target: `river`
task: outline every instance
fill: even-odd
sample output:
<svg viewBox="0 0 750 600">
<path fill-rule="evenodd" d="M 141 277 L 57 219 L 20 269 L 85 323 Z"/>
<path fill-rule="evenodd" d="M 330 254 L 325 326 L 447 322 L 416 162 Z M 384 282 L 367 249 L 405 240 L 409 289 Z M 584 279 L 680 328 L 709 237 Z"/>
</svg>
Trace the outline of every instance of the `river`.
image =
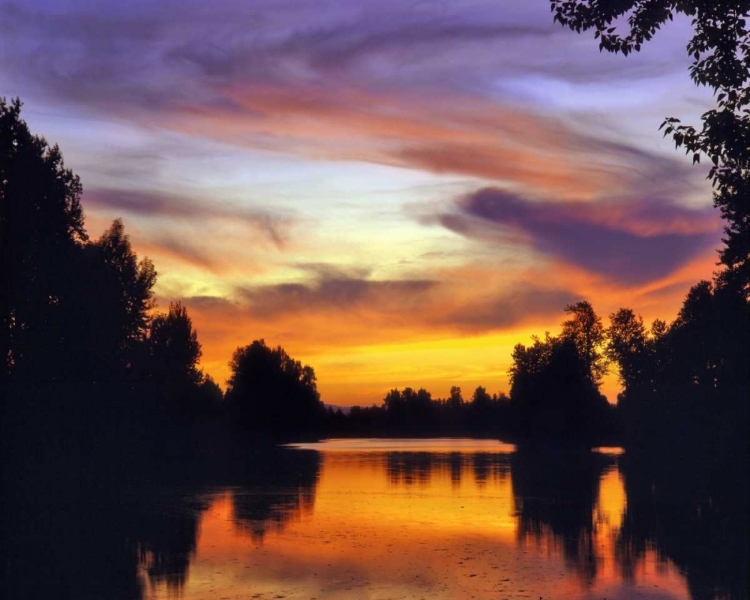
<svg viewBox="0 0 750 600">
<path fill-rule="evenodd" d="M 598 598 L 621 599 L 746 598 L 746 575 L 732 572 L 744 559 L 726 566 L 726 555 L 715 555 L 715 546 L 747 554 L 719 529 L 707 503 L 707 522 L 694 525 L 692 514 L 706 502 L 691 497 L 688 506 L 661 504 L 650 483 L 627 474 L 626 454 L 616 448 L 588 449 L 549 447 L 519 448 L 493 440 L 449 439 L 356 439 L 297 445 L 278 452 L 282 458 L 261 466 L 247 482 L 129 487 L 115 492 L 78 498 L 76 510 L 53 504 L 53 514 L 26 527 L 28 538 L 16 540 L 25 558 L 12 573 L 14 589 L 32 598 L 64 580 L 72 598 L 313 599 Z M 670 519 L 682 518 L 683 526 L 674 528 Z"/>
</svg>

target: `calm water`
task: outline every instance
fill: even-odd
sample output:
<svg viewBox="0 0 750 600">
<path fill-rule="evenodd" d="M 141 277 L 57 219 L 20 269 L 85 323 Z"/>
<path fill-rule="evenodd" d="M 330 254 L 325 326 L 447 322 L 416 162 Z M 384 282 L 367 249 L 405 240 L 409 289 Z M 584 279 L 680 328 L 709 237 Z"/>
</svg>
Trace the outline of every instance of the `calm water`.
<svg viewBox="0 0 750 600">
<path fill-rule="evenodd" d="M 491 440 L 378 440 L 337 440 L 282 450 L 280 464 L 267 465 L 247 484 L 203 486 L 187 485 L 140 489 L 77 499 L 79 511 L 58 505 L 59 514 L 43 519 L 45 526 L 30 524 L 18 544 L 26 554 L 13 574 L 18 597 L 50 588 L 50 579 L 66 587 L 70 598 L 181 598 L 187 599 L 485 598 L 683 598 L 746 597 L 745 575 L 734 572 L 743 561 L 713 555 L 729 543 L 711 520 L 690 531 L 695 505 L 650 506 L 638 486 L 653 494 L 653 482 L 633 481 L 626 492 L 623 453 L 611 448 L 594 452 L 558 449 L 519 449 Z M 682 524 L 669 532 L 673 517 Z"/>
</svg>

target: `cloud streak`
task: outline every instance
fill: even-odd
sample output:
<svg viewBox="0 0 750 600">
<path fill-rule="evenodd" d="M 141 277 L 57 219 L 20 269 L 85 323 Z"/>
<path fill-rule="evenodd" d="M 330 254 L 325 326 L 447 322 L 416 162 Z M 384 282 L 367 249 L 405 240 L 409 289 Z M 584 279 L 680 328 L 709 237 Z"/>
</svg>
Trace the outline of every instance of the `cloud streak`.
<svg viewBox="0 0 750 600">
<path fill-rule="evenodd" d="M 85 205 L 101 210 L 153 218 L 158 217 L 196 221 L 216 219 L 225 219 L 243 224 L 260 233 L 278 249 L 283 249 L 287 240 L 286 231 L 291 224 L 292 219 L 288 216 L 268 210 L 262 210 L 212 201 L 202 201 L 184 196 L 138 190 L 127 190 L 96 188 L 85 193 Z"/>
<path fill-rule="evenodd" d="M 536 73 L 570 81 L 596 81 L 613 76 L 643 78 L 675 69 L 674 56 L 660 47 L 662 60 L 648 62 L 635 57 L 627 62 L 570 47 L 568 33 L 553 25 L 545 6 L 521 6 L 514 1 L 435 4 L 422 11 L 411 3 L 366 0 L 351 6 L 327 4 L 324 8 L 297 0 L 285 3 L 257 1 L 247 6 L 227 0 L 218 0 L 209 7 L 191 2 L 129 2 L 127 11 L 115 4 L 93 8 L 85 2 L 67 2 L 65 11 L 51 9 L 48 0 L 29 0 L 25 2 L 3 2 L 0 30 L 11 42 L 7 50 L 19 76 L 24 72 L 41 87 L 82 102 L 89 96 L 123 105 L 133 101 L 156 109 L 165 108 L 188 93 L 215 87 L 242 82 L 322 81 L 375 82 L 378 87 L 436 87 L 475 92 L 490 72 L 495 79 Z M 565 48 L 565 60 L 561 60 L 560 48 Z"/>
<path fill-rule="evenodd" d="M 324 264 L 298 265 L 307 276 L 301 281 L 265 285 L 237 286 L 232 294 L 233 302 L 214 298 L 197 298 L 198 305 L 208 310 L 231 310 L 251 320 L 307 323 L 341 323 L 354 339 L 370 340 L 375 336 L 382 341 L 402 339 L 403 333 L 421 331 L 425 334 L 486 333 L 514 327 L 533 319 L 559 314 L 563 307 L 578 298 L 573 291 L 541 285 L 518 277 L 509 285 L 499 285 L 488 280 L 486 285 L 474 288 L 461 269 L 440 275 L 393 280 L 372 278 L 368 270 L 343 268 Z"/>
<path fill-rule="evenodd" d="M 427 12 L 393 2 L 363 3 L 352 9 L 330 6 L 323 12 L 298 1 L 279 8 L 272 3 L 256 2 L 251 11 L 229 2 L 217 2 L 210 11 L 189 3 L 177 10 L 164 5 L 139 5 L 124 14 L 114 9 L 91 11 L 83 4 L 71 4 L 67 14 L 52 12 L 40 0 L 26 4 L 4 3 L 4 34 L 8 37 L 5 76 L 16 87 L 109 114 L 114 112 L 148 126 L 165 127 L 194 136 L 315 157 L 363 161 L 468 177 L 515 182 L 536 192 L 559 197 L 593 195 L 608 185 L 626 185 L 632 160 L 626 148 L 571 129 L 560 120 L 535 113 L 502 95 L 517 75 L 541 72 L 564 79 L 569 70 L 578 81 L 609 58 L 591 59 L 588 53 L 570 55 L 566 64 L 551 60 L 557 39 L 571 39 L 552 24 L 546 11 L 504 5 L 438 7 Z M 634 60 L 614 62 L 607 74 L 629 72 Z M 582 163 L 590 165 L 584 178 L 579 170 Z M 648 78 L 642 64 L 634 73 Z"/>
<path fill-rule="evenodd" d="M 438 222 L 444 227 L 468 237 L 493 242 L 506 239 L 510 234 L 522 235 L 535 250 L 610 280 L 632 285 L 641 284 L 663 278 L 718 242 L 719 221 L 710 209 L 689 209 L 667 201 L 645 199 L 635 202 L 618 202 L 576 203 L 541 200 L 533 201 L 500 189 L 484 188 L 457 201 L 454 211 L 438 216 Z"/>
<path fill-rule="evenodd" d="M 259 317 L 275 317 L 284 315 L 322 312 L 350 315 L 360 312 L 400 313 L 405 318 L 413 310 L 426 304 L 428 294 L 440 284 L 436 281 L 428 279 L 373 280 L 360 270 L 353 272 L 325 265 L 304 265 L 303 269 L 313 274 L 308 281 L 258 286 L 238 287 L 235 292 L 237 299 L 246 306 L 253 315 Z"/>
</svg>

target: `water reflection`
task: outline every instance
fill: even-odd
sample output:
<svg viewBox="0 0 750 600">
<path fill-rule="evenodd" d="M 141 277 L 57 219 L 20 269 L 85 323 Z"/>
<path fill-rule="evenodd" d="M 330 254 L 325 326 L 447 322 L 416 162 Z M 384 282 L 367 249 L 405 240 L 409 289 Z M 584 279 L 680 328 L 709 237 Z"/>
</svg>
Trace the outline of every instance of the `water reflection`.
<svg viewBox="0 0 750 600">
<path fill-rule="evenodd" d="M 614 458 L 579 448 L 535 446 L 519 448 L 511 457 L 512 488 L 518 521 L 518 539 L 522 544 L 532 538 L 537 544 L 548 543 L 562 548 L 568 569 L 576 573 L 582 583 L 588 587 L 596 578 L 598 557 L 595 545 L 596 531 L 594 513 L 599 501 L 599 485 L 606 468 L 614 467 Z"/>
<path fill-rule="evenodd" d="M 390 446 L 381 440 L 372 454 L 360 442 L 354 450 L 323 452 L 288 450 L 260 461 L 227 484 L 204 488 L 195 484 L 134 490 L 90 490 L 44 497 L 38 491 L 10 499 L 16 511 L 10 525 L 7 597 L 144 598 L 269 597 L 303 598 L 416 597 L 593 598 L 747 598 L 746 491 L 737 480 L 720 481 L 724 466 L 696 465 L 693 473 L 626 454 L 590 452 L 574 448 L 439 446 L 427 451 L 424 444 Z"/>
<path fill-rule="evenodd" d="M 188 577 L 190 562 L 194 558 L 199 530 L 199 521 L 203 512 L 208 506 L 208 498 L 204 496 L 178 495 L 169 492 L 161 497 L 153 497 L 150 506 L 139 501 L 133 505 L 126 518 L 127 528 L 122 531 L 127 536 L 130 532 L 132 542 L 135 547 L 141 576 L 146 575 L 150 586 L 164 586 L 175 595 L 181 591 Z"/>
<path fill-rule="evenodd" d="M 396 486 L 422 486 L 439 485 L 448 476 L 452 488 L 460 488 L 463 477 L 470 476 L 479 488 L 484 487 L 488 481 L 505 479 L 510 472 L 509 454 L 484 452 L 476 453 L 452 452 L 447 454 L 430 452 L 390 452 L 385 455 L 385 469 L 390 484 Z"/>
<path fill-rule="evenodd" d="M 321 461 L 319 453 L 311 451 L 290 452 L 281 455 L 278 460 L 281 464 L 268 474 L 262 485 L 247 487 L 239 487 L 231 492 L 234 521 L 239 530 L 250 535 L 255 542 L 262 542 L 268 532 L 281 533 L 289 522 L 298 521 L 302 516 L 311 514 L 314 508 L 315 496 Z"/>
<path fill-rule="evenodd" d="M 633 580 L 639 568 L 654 554 L 659 562 L 672 561 L 685 574 L 691 597 L 697 600 L 708 600 L 714 598 L 748 598 L 748 517 L 747 512 L 748 478 L 746 457 L 730 456 L 679 456 L 680 460 L 654 461 L 650 457 L 633 453 L 623 457 L 622 466 L 628 503 L 616 549 L 623 578 Z"/>
<path fill-rule="evenodd" d="M 144 597 L 149 588 L 156 585 L 175 595 L 179 594 L 189 577 L 189 566 L 195 555 L 201 513 L 209 504 L 196 493 L 182 494 L 174 490 L 130 496 L 120 490 L 70 486 L 45 490 L 26 490 L 6 498 L 6 541 L 8 550 L 5 563 L 6 582 L 3 590 L 8 598 L 39 598 L 64 597 L 86 599 L 132 599 Z"/>
</svg>

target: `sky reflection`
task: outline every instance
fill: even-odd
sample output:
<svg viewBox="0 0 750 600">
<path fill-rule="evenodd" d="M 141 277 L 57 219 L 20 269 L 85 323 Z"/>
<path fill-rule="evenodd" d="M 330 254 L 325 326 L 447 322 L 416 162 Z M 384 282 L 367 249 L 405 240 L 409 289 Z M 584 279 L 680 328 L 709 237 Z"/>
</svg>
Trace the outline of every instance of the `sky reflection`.
<svg viewBox="0 0 750 600">
<path fill-rule="evenodd" d="M 346 451 L 336 442 L 329 443 L 338 450 L 320 454 L 320 462 L 305 461 L 299 485 L 230 489 L 217 493 L 201 520 L 197 546 L 185 585 L 179 591 L 184 598 L 455 598 L 460 597 L 543 598 L 689 598 L 685 579 L 673 565 L 649 550 L 626 573 L 616 550 L 627 503 L 617 455 L 588 453 L 588 460 L 523 450 L 513 451 L 488 441 L 479 452 L 469 441 L 450 440 L 441 446 L 432 440 L 416 440 L 410 452 L 388 452 L 404 446 L 402 440 L 371 441 L 373 453 L 364 452 L 369 442 L 359 439 Z M 157 583 L 150 591 L 155 598 L 166 597 L 168 590 Z M 267 518 L 269 523 L 258 536 L 257 525 Z"/>
</svg>

